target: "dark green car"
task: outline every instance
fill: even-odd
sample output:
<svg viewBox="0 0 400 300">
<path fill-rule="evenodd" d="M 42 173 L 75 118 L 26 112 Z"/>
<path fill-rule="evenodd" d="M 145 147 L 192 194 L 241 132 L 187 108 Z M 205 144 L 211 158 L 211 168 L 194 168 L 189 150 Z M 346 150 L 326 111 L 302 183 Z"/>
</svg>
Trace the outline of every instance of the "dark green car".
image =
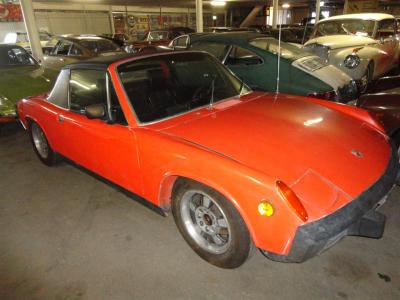
<svg viewBox="0 0 400 300">
<path fill-rule="evenodd" d="M 212 54 L 228 67 L 249 86 L 254 89 L 274 92 L 277 90 L 278 56 L 279 42 L 274 38 L 262 34 L 247 32 L 233 32 L 235 33 L 203 34 L 184 35 L 172 41 L 169 47 L 177 50 L 185 48 L 206 51 Z M 281 42 L 281 48 L 279 92 L 300 95 L 309 96 L 342 102 L 353 100 L 358 96 L 356 84 L 349 76 L 334 66 L 328 64 L 320 58 L 293 45 Z"/>
<path fill-rule="evenodd" d="M 15 45 L 4 44 L 0 46 L 0 124 L 13 121 L 16 119 L 16 102 L 25 97 L 38 95 L 50 90 L 58 72 L 48 70 L 39 65 L 37 62 L 26 50 L 19 46 Z"/>
</svg>

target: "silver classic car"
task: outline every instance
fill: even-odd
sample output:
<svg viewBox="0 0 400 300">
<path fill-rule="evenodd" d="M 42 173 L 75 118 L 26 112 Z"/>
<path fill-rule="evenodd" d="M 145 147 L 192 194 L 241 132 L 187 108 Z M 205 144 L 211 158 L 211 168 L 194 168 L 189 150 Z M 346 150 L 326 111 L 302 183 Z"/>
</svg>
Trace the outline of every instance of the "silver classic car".
<svg viewBox="0 0 400 300">
<path fill-rule="evenodd" d="M 320 21 L 316 25 L 310 39 L 304 47 L 324 59 L 329 63 L 338 67 L 350 76 L 357 81 L 361 92 L 365 91 L 370 81 L 378 78 L 395 68 L 398 68 L 400 59 L 399 37 L 396 19 L 392 15 L 377 13 L 366 13 L 362 14 L 354 14 L 342 15 L 329 18 Z"/>
</svg>

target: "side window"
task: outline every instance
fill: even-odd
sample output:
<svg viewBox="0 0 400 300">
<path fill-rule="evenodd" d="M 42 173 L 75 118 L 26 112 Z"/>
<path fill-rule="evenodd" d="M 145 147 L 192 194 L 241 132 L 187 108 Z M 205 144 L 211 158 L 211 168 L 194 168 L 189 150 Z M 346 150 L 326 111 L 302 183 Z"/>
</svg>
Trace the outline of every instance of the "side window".
<svg viewBox="0 0 400 300">
<path fill-rule="evenodd" d="M 229 48 L 229 45 L 224 44 L 220 43 L 208 42 L 200 42 L 196 43 L 193 43 L 192 48 L 195 50 L 204 51 L 208 52 L 216 57 L 217 59 L 221 61 L 224 59 L 227 52 Z"/>
<path fill-rule="evenodd" d="M 69 56 L 82 56 L 83 54 L 83 52 L 74 44 L 73 44 L 70 49 L 69 52 Z"/>
<path fill-rule="evenodd" d="M 173 45 L 179 48 L 186 48 L 187 46 L 187 42 L 188 36 L 184 36 L 177 38 L 176 43 L 177 44 Z"/>
<path fill-rule="evenodd" d="M 59 42 L 55 50 L 55 52 L 54 54 L 58 55 L 67 56 L 70 48 L 72 44 L 71 42 L 64 40 L 63 40 Z"/>
<path fill-rule="evenodd" d="M 393 19 L 389 19 L 385 20 L 382 20 L 379 24 L 378 30 L 377 33 L 377 39 L 384 38 L 394 37 L 395 31 L 395 22 L 397 22 Z"/>
<path fill-rule="evenodd" d="M 106 72 L 99 70 L 77 69 L 72 69 L 70 79 L 70 109 L 77 112 L 84 113 L 86 106 L 97 104 L 102 104 L 107 105 L 106 78 Z"/>
<path fill-rule="evenodd" d="M 262 63 L 263 61 L 258 55 L 249 50 L 242 48 L 243 47 L 234 46 L 231 51 L 226 61 L 226 65 L 257 65 Z"/>
<path fill-rule="evenodd" d="M 47 100 L 55 105 L 59 106 L 63 108 L 68 108 L 68 88 L 69 74 L 69 70 L 63 69 L 65 70 L 61 70 L 60 74 L 59 74 L 56 82 Z"/>
</svg>

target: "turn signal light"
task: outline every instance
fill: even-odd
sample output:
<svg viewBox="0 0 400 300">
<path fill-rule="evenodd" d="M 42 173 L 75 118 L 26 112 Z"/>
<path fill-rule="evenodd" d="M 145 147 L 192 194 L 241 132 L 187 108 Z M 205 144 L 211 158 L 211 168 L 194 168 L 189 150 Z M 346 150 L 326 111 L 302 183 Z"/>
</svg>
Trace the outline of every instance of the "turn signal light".
<svg viewBox="0 0 400 300">
<path fill-rule="evenodd" d="M 258 206 L 258 211 L 261 216 L 265 216 L 269 217 L 272 216 L 274 212 L 274 208 L 273 207 L 269 202 L 265 201 L 261 201 Z"/>
<path fill-rule="evenodd" d="M 300 200 L 294 192 L 294 191 L 283 182 L 281 181 L 277 181 L 276 183 L 277 189 L 280 195 L 289 205 L 300 219 L 304 222 L 308 220 L 308 215 L 305 209 Z"/>
</svg>

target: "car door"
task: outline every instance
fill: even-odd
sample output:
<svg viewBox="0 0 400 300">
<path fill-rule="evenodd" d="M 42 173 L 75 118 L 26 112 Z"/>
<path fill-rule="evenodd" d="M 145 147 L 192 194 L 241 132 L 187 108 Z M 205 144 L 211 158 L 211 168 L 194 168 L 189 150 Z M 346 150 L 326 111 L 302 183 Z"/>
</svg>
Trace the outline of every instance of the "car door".
<svg viewBox="0 0 400 300">
<path fill-rule="evenodd" d="M 141 181 L 134 133 L 128 125 L 124 116 L 105 70 L 85 69 L 72 68 L 70 72 L 69 87 L 69 109 L 61 113 L 58 118 L 60 132 L 65 138 L 63 147 L 65 156 L 93 172 L 135 193 L 141 193 Z M 103 119 L 89 119 L 85 114 L 85 107 L 95 104 L 103 104 L 107 113 Z"/>
<path fill-rule="evenodd" d="M 239 77 L 243 80 L 253 89 L 264 90 L 265 88 L 265 74 L 263 74 L 263 60 L 255 53 L 247 49 L 237 46 L 232 46 L 228 54 L 225 59 L 224 64 L 231 70 Z"/>
<path fill-rule="evenodd" d="M 375 76 L 381 75 L 389 71 L 393 68 L 395 62 L 397 62 L 397 58 L 399 43 L 398 39 L 396 37 L 396 23 L 395 19 L 387 19 L 379 22 L 376 35 L 379 42 L 379 46 L 380 54 L 378 58 L 378 62 L 376 65 L 376 72 Z"/>
<path fill-rule="evenodd" d="M 60 40 L 54 48 L 52 52 L 48 55 L 44 57 L 44 65 L 48 68 L 59 70 L 63 66 L 68 63 L 67 62 L 69 51 L 73 43 L 71 41 L 65 40 Z"/>
</svg>

